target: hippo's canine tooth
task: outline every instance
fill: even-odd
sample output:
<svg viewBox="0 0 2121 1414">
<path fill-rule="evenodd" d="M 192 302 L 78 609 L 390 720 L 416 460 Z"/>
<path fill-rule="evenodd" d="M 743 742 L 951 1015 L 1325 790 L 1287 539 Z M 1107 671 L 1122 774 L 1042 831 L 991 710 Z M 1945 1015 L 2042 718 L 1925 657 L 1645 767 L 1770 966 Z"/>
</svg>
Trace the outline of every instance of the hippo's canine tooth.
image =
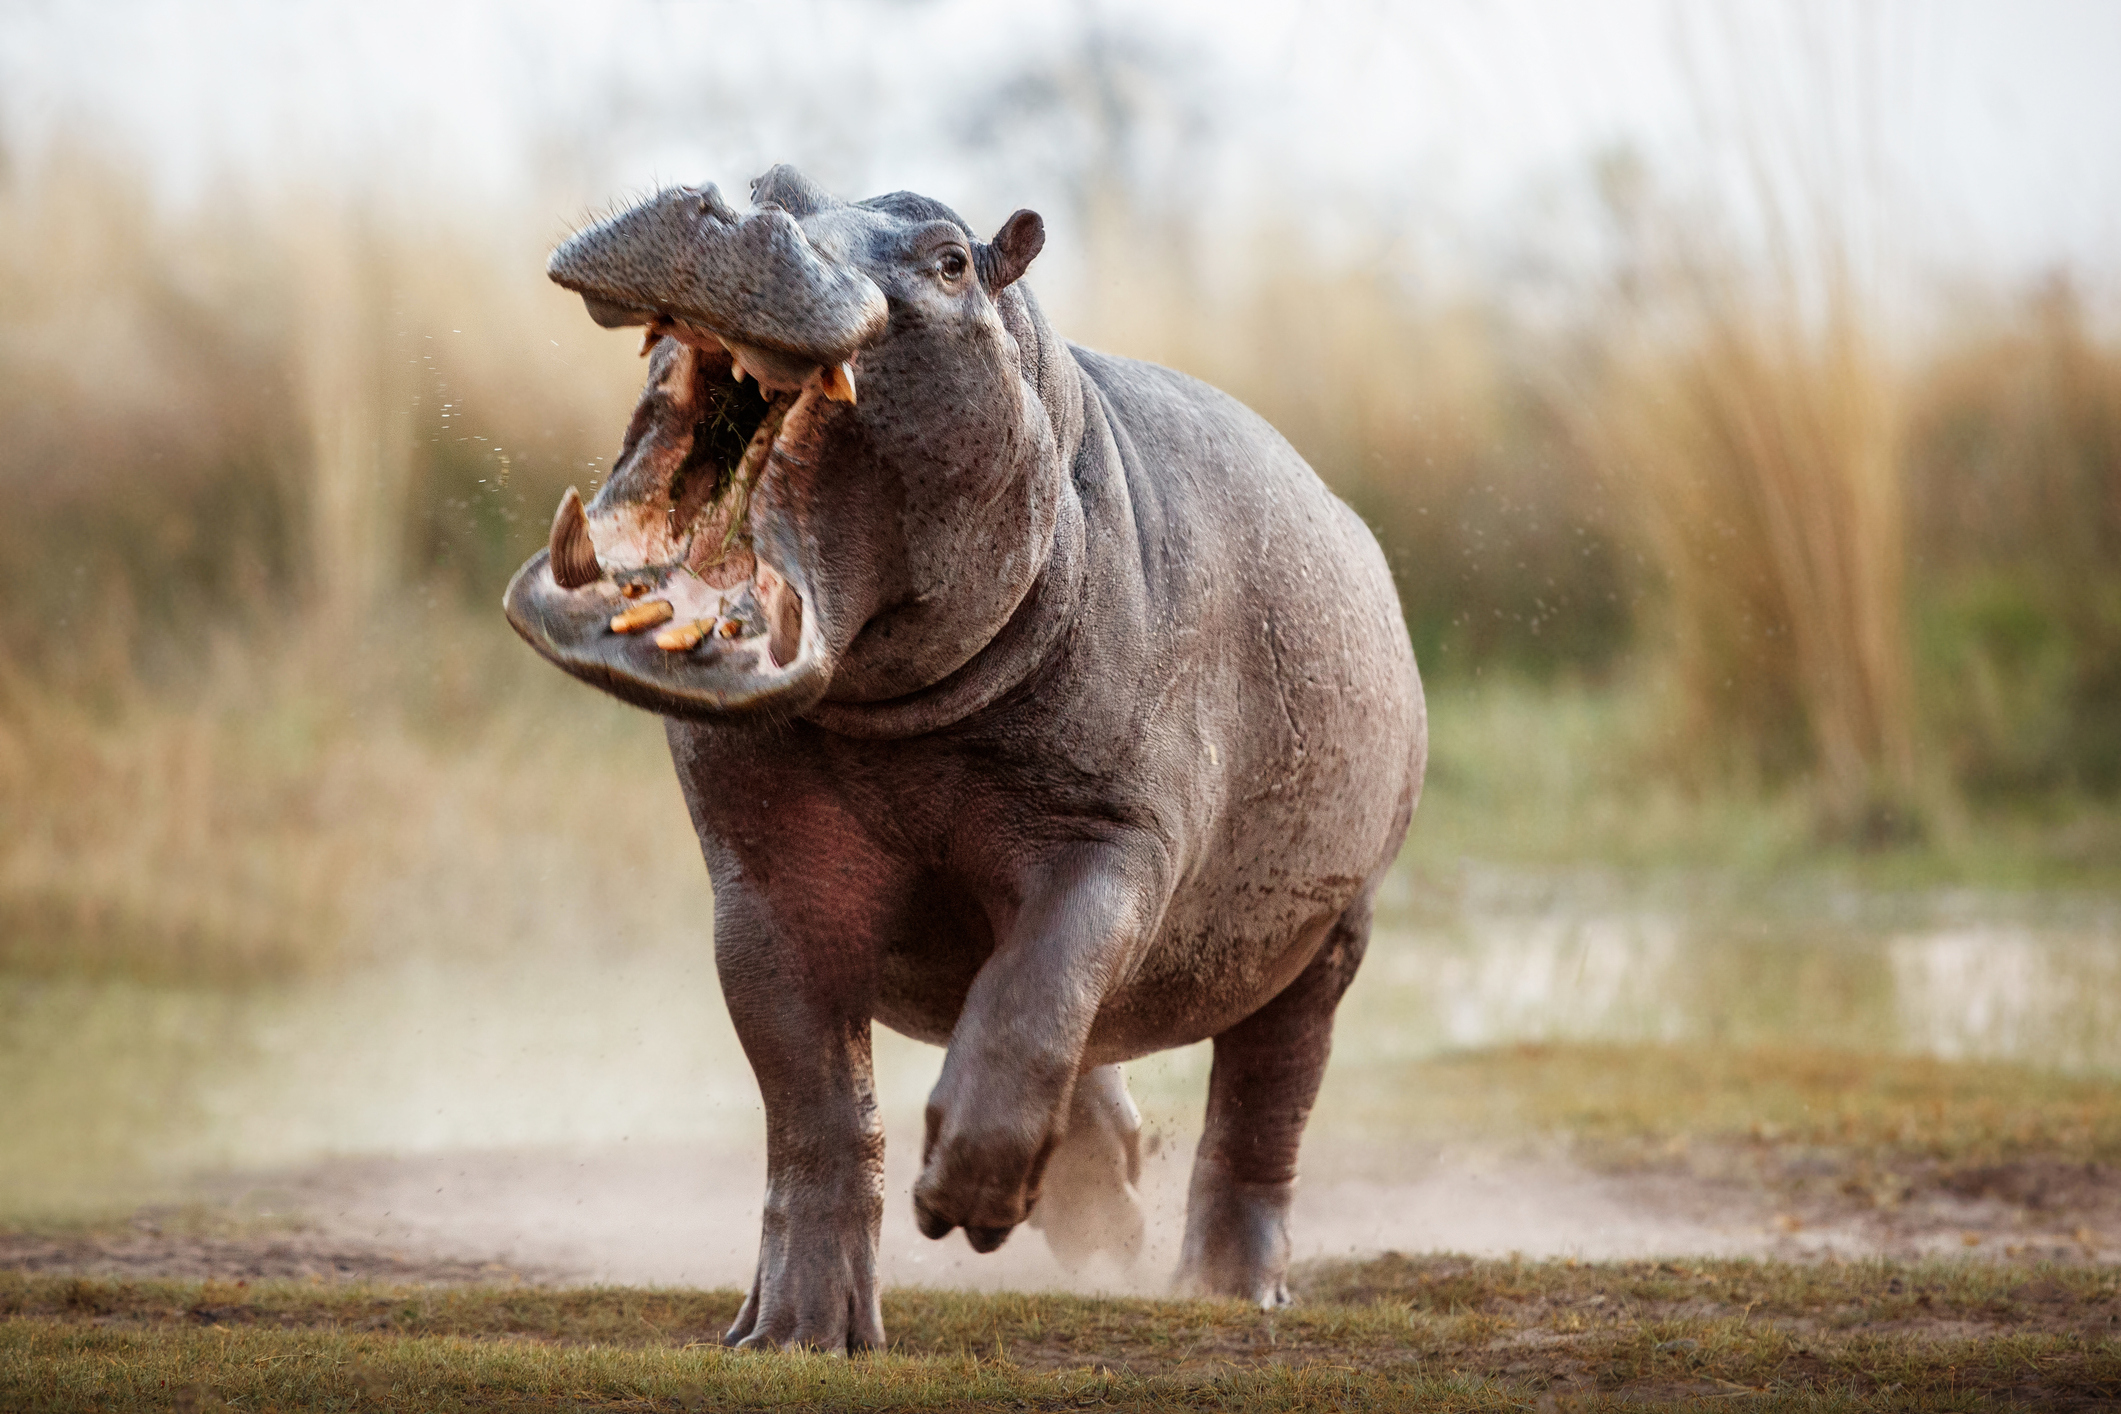
<svg viewBox="0 0 2121 1414">
<path fill-rule="evenodd" d="M 823 388 L 827 399 L 852 404 L 856 403 L 856 391 L 850 362 L 843 361 L 836 365 L 825 368 L 822 372 Z"/>
<path fill-rule="evenodd" d="M 698 619 L 660 631 L 653 640 L 656 647 L 667 652 L 680 652 L 690 650 L 706 637 L 714 621 L 710 619 Z"/>
<path fill-rule="evenodd" d="M 664 623 L 674 616 L 673 606 L 666 600 L 649 600 L 636 604 L 610 619 L 610 631 L 620 634 L 629 634 Z"/>
<path fill-rule="evenodd" d="M 733 347 L 731 351 L 730 375 L 733 382 L 740 384 L 744 380 L 745 372 Z"/>
<path fill-rule="evenodd" d="M 601 571 L 589 534 L 582 502 L 577 490 L 570 486 L 563 496 L 552 525 L 549 540 L 549 567 L 554 580 L 562 589 L 577 589 L 594 582 L 600 577 Z"/>
</svg>

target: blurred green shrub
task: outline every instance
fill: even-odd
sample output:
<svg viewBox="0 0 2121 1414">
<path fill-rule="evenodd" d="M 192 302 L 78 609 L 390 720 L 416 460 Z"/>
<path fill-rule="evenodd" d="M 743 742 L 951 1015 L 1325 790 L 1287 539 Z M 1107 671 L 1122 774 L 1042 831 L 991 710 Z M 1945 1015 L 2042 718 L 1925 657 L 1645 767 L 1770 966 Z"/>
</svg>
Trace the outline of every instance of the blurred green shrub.
<svg viewBox="0 0 2121 1414">
<path fill-rule="evenodd" d="M 1919 645 L 1928 714 L 1953 777 L 1979 803 L 2068 795 L 2121 796 L 2121 349 L 2094 337 L 2077 288 L 2058 278 L 1960 334 L 1930 360 L 1917 385 L 1907 459 L 1916 563 Z"/>
</svg>

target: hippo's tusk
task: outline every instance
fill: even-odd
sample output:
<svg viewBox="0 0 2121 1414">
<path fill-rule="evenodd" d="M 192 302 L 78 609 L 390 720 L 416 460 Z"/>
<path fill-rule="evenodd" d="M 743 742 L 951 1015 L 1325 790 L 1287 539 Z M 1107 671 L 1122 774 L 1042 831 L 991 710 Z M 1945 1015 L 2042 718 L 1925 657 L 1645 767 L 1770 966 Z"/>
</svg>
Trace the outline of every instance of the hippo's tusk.
<svg viewBox="0 0 2121 1414">
<path fill-rule="evenodd" d="M 785 667 L 794 661 L 799 650 L 803 607 L 800 595 L 771 565 L 761 562 L 754 581 L 758 600 L 766 616 L 769 654 L 775 666 Z"/>
<path fill-rule="evenodd" d="M 839 364 L 822 369 L 823 390 L 828 399 L 851 404 L 857 402 L 851 362 L 843 361 Z"/>
<path fill-rule="evenodd" d="M 745 372 L 733 347 L 731 353 L 730 374 L 733 382 L 740 384 L 744 380 Z"/>
<path fill-rule="evenodd" d="M 553 580 L 563 589 L 576 589 L 596 581 L 602 574 L 589 534 L 582 502 L 577 490 L 570 486 L 564 495 L 554 518 L 549 539 L 549 564 Z"/>
<path fill-rule="evenodd" d="M 619 634 L 629 634 L 664 623 L 674 616 L 674 608 L 668 600 L 650 600 L 636 604 L 610 619 L 610 631 Z"/>
</svg>

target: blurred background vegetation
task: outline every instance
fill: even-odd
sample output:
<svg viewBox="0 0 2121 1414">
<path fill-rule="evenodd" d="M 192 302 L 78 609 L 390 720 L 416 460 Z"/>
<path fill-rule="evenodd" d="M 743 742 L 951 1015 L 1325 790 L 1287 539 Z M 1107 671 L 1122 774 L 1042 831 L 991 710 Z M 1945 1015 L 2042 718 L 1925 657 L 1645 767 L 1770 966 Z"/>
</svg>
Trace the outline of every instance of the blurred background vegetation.
<svg viewBox="0 0 2121 1414">
<path fill-rule="evenodd" d="M 1061 251 L 1048 312 L 1077 341 L 1174 364 L 1229 389 L 1270 418 L 1374 527 L 1392 562 L 1435 710 L 1434 778 L 1412 845 L 1416 858 L 1849 869 L 1936 880 L 2111 879 L 2121 852 L 2121 342 L 2078 271 L 2064 267 L 1933 286 L 1917 301 L 1888 299 L 1876 272 L 1895 258 L 1890 221 L 1852 219 L 1837 186 L 1870 150 L 1860 124 L 1821 162 L 1765 122 L 1731 149 L 1742 199 L 1723 203 L 1624 143 L 1591 147 L 1564 176 L 1565 208 L 1488 266 L 1438 271 L 1386 209 L 1203 202 L 1199 171 L 1228 156 L 1191 50 L 1147 41 L 1087 9 L 946 107 L 942 144 L 990 180 L 963 203 L 978 224 L 1006 215 L 1011 164 L 1037 170 Z M 613 99 L 605 126 L 545 142 L 536 180 L 512 196 L 431 183 L 410 197 L 355 174 L 209 183 L 189 201 L 158 198 L 147 155 L 92 125 L 0 132 L 0 952 L 11 964 L 283 971 L 389 944 L 412 926 L 513 947 L 574 908 L 624 932 L 629 881 L 695 868 L 652 724 L 545 671 L 505 631 L 496 599 L 569 483 L 589 487 L 617 443 L 638 365 L 540 274 L 559 222 L 616 189 L 599 155 L 644 125 L 714 122 L 712 98 Z M 812 131 L 828 174 L 840 130 L 829 114 Z M 604 881 L 591 908 L 559 876 Z M 750 172 L 682 171 L 735 189 Z M 1848 86 L 1795 60 L 1802 83 Z"/>
</svg>

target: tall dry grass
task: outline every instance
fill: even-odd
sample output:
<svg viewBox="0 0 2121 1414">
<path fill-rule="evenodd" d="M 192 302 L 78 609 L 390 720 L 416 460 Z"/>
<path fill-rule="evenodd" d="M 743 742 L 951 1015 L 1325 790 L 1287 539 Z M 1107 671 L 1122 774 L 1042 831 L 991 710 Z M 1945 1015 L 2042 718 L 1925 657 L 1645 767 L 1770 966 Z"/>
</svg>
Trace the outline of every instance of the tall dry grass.
<svg viewBox="0 0 2121 1414">
<path fill-rule="evenodd" d="M 39 967 L 94 961 L 167 975 L 272 975 L 411 944 L 495 950 L 705 927 L 696 908 L 668 917 L 669 880 L 697 883 L 700 871 L 651 721 L 606 711 L 534 662 L 492 612 L 502 576 L 533 548 L 562 485 L 592 480 L 621 428 L 638 371 L 544 280 L 538 232 L 296 194 L 272 204 L 225 202 L 177 220 L 148 206 L 124 166 L 72 149 L 0 187 L 0 571 L 0 962 Z"/>
<path fill-rule="evenodd" d="M 332 192 L 233 193 L 179 217 L 150 208 L 127 166 L 86 149 L 64 149 L 0 182 L 0 486 L 15 513 L 0 519 L 0 566 L 13 590 L 0 607 L 8 656 L 62 675 L 75 616 L 132 612 L 157 623 L 211 606 L 294 602 L 334 615 L 340 631 L 369 609 L 452 576 L 484 593 L 496 568 L 520 560 L 565 484 L 588 480 L 615 442 L 638 372 L 541 274 L 546 232 L 513 213 L 396 209 L 384 199 Z"/>
<path fill-rule="evenodd" d="M 526 940 L 670 934 L 696 925 L 698 867 L 650 722 L 546 671 L 507 635 L 492 607 L 504 578 L 537 543 L 561 488 L 591 482 L 619 435 L 639 371 L 629 349 L 543 280 L 540 221 L 293 193 L 170 217 L 147 206 L 123 164 L 71 150 L 0 180 L 0 916 L 0 960 L 43 967 L 91 956 L 149 971 L 271 973 L 413 944 L 505 949 Z M 1910 361 L 1885 349 L 1852 290 L 1796 302 L 1727 260 L 1670 265 L 1577 327 L 1532 331 L 1479 291 L 1424 296 L 1385 270 L 1291 264 L 1289 234 L 1267 231 L 1209 282 L 1182 245 L 1125 239 L 1102 296 L 1067 333 L 1198 372 L 1265 412 L 1379 530 L 1432 679 L 1505 672 L 1545 680 L 1675 683 L 1677 730 L 1616 729 L 1607 747 L 1642 754 L 1597 779 L 1692 778 L 1722 770 L 1812 791 L 1837 830 L 1881 834 L 1936 775 L 2000 800 L 2121 788 L 2121 354 L 2063 294 L 2005 307 Z"/>
<path fill-rule="evenodd" d="M 1234 394 L 1266 417 L 1368 521 L 1385 549 L 1424 671 L 1447 676 L 1505 669 L 1546 681 L 1558 674 L 1606 677 L 1627 650 L 1636 584 L 1627 570 L 1628 530 L 1548 397 L 1539 365 L 1554 354 L 1512 327 L 1494 303 L 1466 294 L 1448 298 L 1417 293 L 1389 268 L 1310 268 L 1288 257 L 1304 244 L 1298 231 L 1254 232 L 1228 270 L 1210 279 L 1196 253 L 1151 231 L 1105 233 L 1098 244 L 1116 254 L 1082 324 L 1067 331 L 1080 341 L 1179 367 Z"/>
<path fill-rule="evenodd" d="M 1914 802 L 1917 783 L 1915 706 L 1904 616 L 1907 561 L 1895 373 L 1849 296 L 1837 290 L 1823 319 L 1810 321 L 1787 299 L 1762 298 L 1735 281 L 1697 270 L 1686 274 L 1671 326 L 1614 348 L 1583 421 L 1613 484 L 1621 488 L 1665 581 L 1666 662 L 1678 689 L 1683 738 L 1695 756 L 1776 776 L 1816 772 L 1829 822 L 1841 831 L 1890 832 Z"/>
<path fill-rule="evenodd" d="M 181 690 L 121 677 L 94 708 L 19 673 L 0 678 L 0 968 L 36 971 L 93 969 L 192 982 L 281 977 L 418 952 L 511 961 L 676 943 L 703 946 L 709 935 L 707 883 L 655 722 L 574 691 L 462 610 L 422 613 L 392 609 L 388 633 L 358 643 L 311 631 L 318 617 L 206 641 L 207 672 Z"/>
</svg>

